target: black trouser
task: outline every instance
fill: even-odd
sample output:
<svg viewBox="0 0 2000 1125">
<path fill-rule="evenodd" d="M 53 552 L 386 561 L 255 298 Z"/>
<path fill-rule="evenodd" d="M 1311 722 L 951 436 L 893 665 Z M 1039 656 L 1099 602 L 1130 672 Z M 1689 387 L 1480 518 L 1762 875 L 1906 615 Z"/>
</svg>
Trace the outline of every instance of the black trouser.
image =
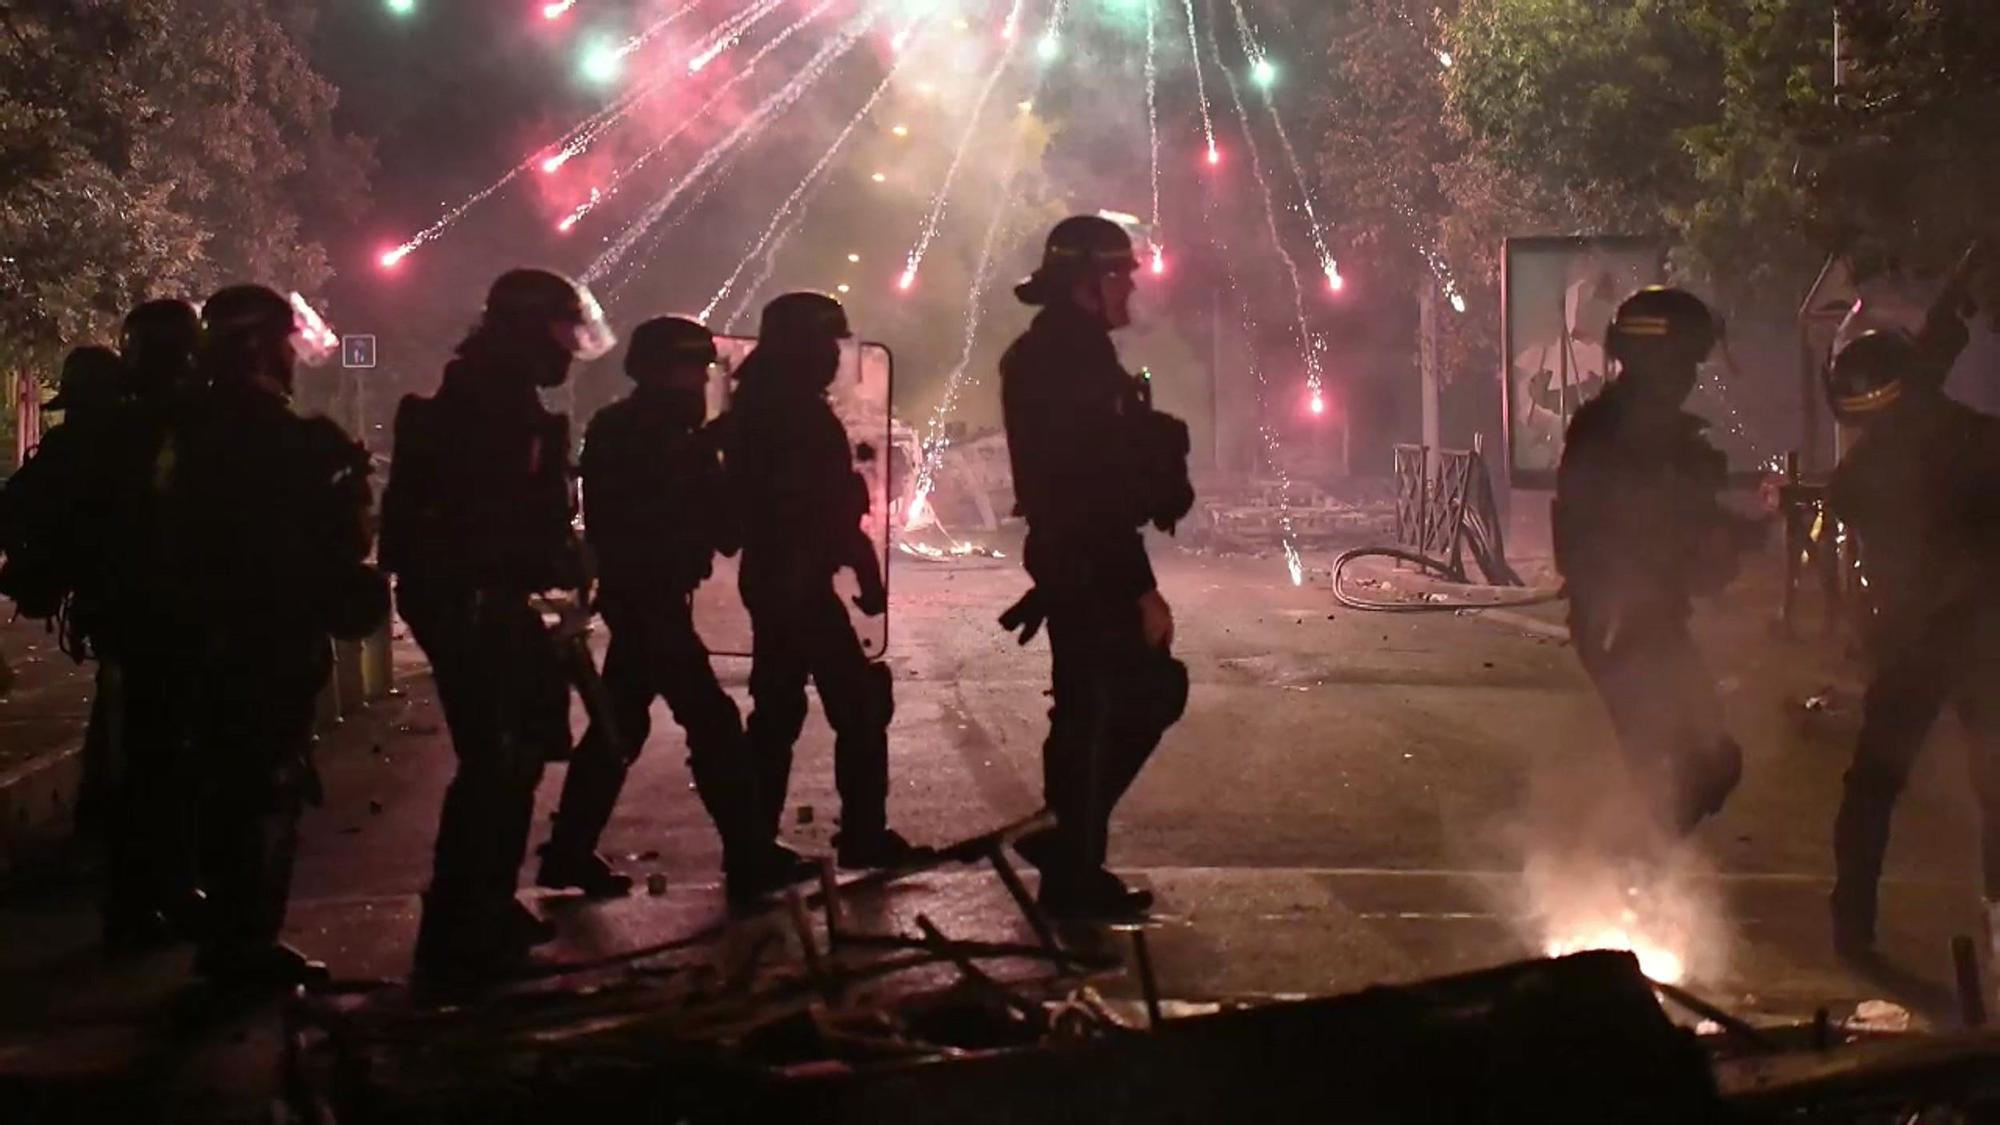
<svg viewBox="0 0 2000 1125">
<path fill-rule="evenodd" d="M 425 922 L 426 934 L 448 934 L 447 940 L 492 941 L 495 935 L 480 928 L 511 907 L 531 828 L 534 794 L 546 762 L 567 753 L 569 688 L 555 649 L 525 593 L 454 588 L 432 589 L 406 581 L 399 588 L 399 609 L 430 661 L 458 762 L 440 817 Z"/>
<path fill-rule="evenodd" d="M 310 685 L 317 676 L 304 673 L 287 683 L 265 674 L 212 672 L 204 676 L 193 720 L 193 739 L 198 751 L 195 821 L 196 856 L 202 884 L 209 897 L 203 952 L 208 959 L 258 951 L 277 941 L 284 922 L 296 851 L 299 816 L 313 784 L 309 757 L 316 693 Z"/>
<path fill-rule="evenodd" d="M 106 845 L 106 893 L 104 910 L 107 921 L 125 921 L 161 909 L 185 905 L 198 881 L 195 869 L 193 807 L 204 759 L 196 755 L 194 723 L 199 707 L 200 678 L 189 671 L 190 654 L 179 651 L 128 655 L 119 661 L 117 747 L 99 811 Z"/>
<path fill-rule="evenodd" d="M 1056 817 L 1061 866 L 1077 873 L 1102 868 L 1107 856 L 1109 822 L 1113 811 L 1158 746 L 1163 734 L 1184 714 L 1188 693 L 1187 669 L 1168 652 L 1145 643 L 1136 600 L 1119 604 L 1050 602 L 1047 627 L 1052 653 L 1053 702 L 1050 731 L 1044 746 L 1044 799 Z"/>
<path fill-rule="evenodd" d="M 1612 620 L 1592 598 L 1573 596 L 1570 626 L 1574 646 L 1606 709 L 1639 791 L 1650 799 L 1661 822 L 1684 834 L 1721 808 L 1742 777 L 1742 751 L 1724 728 L 1714 680 L 1684 621 L 1670 616 Z"/>
<path fill-rule="evenodd" d="M 642 600 L 604 599 L 602 611 L 611 633 L 602 676 L 620 745 L 593 723 L 569 763 L 549 845 L 550 852 L 581 856 L 595 851 L 617 801 L 629 769 L 650 735 L 652 701 L 661 696 L 685 735 L 695 787 L 725 846 L 725 857 L 749 855 L 744 849 L 771 839 L 761 822 L 764 814 L 738 708 L 714 675 L 707 650 L 695 628 L 689 599 L 670 595 Z"/>
<path fill-rule="evenodd" d="M 887 828 L 888 727 L 893 716 L 893 686 L 888 667 L 868 661 L 851 621 L 829 578 L 807 588 L 763 588 L 749 580 L 742 587 L 753 630 L 753 664 L 749 688 L 754 702 L 746 733 L 757 763 L 763 827 L 775 836 L 786 801 L 794 747 L 807 715 L 806 684 L 811 679 L 835 737 L 835 782 L 841 802 L 842 832 L 859 838 Z"/>
<path fill-rule="evenodd" d="M 1990 900 L 2000 900 L 2000 689 L 2000 611 L 1974 609 L 1941 615 L 1927 633 L 1879 662 L 1866 688 L 1861 729 L 1835 824 L 1836 882 L 1832 900 L 1838 923 L 1858 936 L 1873 937 L 1879 880 L 1887 848 L 1894 807 L 1940 713 L 1950 704 L 1966 733 L 1974 791 L 1981 808 L 1984 894 Z"/>
</svg>

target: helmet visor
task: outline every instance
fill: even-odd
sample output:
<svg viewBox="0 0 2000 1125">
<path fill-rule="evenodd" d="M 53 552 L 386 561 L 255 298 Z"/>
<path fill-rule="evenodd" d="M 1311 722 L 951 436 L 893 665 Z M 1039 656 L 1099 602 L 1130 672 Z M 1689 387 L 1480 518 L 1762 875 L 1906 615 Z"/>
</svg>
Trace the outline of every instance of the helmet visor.
<svg viewBox="0 0 2000 1125">
<path fill-rule="evenodd" d="M 610 326 L 600 304 L 586 285 L 578 283 L 576 289 L 579 305 L 579 316 L 570 345 L 571 352 L 578 360 L 589 361 L 600 358 L 612 351 L 617 345 L 617 338 Z"/>
<path fill-rule="evenodd" d="M 321 366 L 340 350 L 340 340 L 317 310 L 300 294 L 295 291 L 290 294 L 290 303 L 294 314 L 293 343 L 296 354 L 300 362 L 313 367 Z"/>
</svg>

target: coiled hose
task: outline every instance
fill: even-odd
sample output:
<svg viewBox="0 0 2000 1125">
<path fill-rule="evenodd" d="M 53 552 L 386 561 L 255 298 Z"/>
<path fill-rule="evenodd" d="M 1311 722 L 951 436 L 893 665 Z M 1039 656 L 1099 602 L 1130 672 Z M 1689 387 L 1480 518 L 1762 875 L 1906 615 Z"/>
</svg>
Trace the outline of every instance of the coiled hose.
<svg viewBox="0 0 2000 1125">
<path fill-rule="evenodd" d="M 1490 591 L 1518 591 L 1514 596 L 1492 600 L 1388 601 L 1351 594 L 1342 587 L 1343 571 L 1352 563 L 1364 558 L 1387 558 L 1412 564 L 1433 575 L 1457 583 L 1465 583 L 1465 574 L 1448 564 L 1407 549 L 1385 546 L 1366 546 L 1348 550 L 1337 557 L 1332 565 L 1331 586 L 1334 597 L 1344 607 L 1361 611 L 1394 613 L 1453 612 L 1463 609 L 1519 608 L 1555 602 L 1567 597 L 1562 587 L 1533 589 L 1516 586 L 1480 585 L 1472 588 Z"/>
</svg>

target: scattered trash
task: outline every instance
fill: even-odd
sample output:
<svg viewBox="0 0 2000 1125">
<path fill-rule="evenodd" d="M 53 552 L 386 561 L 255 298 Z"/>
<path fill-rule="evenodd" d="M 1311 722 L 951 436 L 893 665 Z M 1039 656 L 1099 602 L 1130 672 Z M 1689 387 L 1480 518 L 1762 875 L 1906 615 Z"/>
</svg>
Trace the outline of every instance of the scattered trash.
<svg viewBox="0 0 2000 1125">
<path fill-rule="evenodd" d="M 665 895 L 667 888 L 667 880 L 665 874 L 661 872 L 652 872 L 647 879 L 647 886 L 648 894 L 654 897 Z"/>
<path fill-rule="evenodd" d="M 1889 1001 L 1873 999 L 1863 1001 L 1857 1006 L 1854 1014 L 1845 1025 L 1851 1030 L 1859 1030 L 1901 1033 L 1911 1030 L 1912 1016 L 1908 1009 Z"/>
</svg>

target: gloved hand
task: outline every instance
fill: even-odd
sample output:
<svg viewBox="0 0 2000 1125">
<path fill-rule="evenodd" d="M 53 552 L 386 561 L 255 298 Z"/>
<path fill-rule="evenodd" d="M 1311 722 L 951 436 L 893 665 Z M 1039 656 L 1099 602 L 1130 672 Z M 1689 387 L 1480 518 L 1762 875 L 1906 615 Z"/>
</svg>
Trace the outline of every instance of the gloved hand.
<svg viewBox="0 0 2000 1125">
<path fill-rule="evenodd" d="M 999 617 L 998 622 L 1008 632 L 1020 632 L 1018 643 L 1025 646 L 1039 633 L 1047 618 L 1047 610 L 1039 589 L 1031 589 Z"/>
</svg>

